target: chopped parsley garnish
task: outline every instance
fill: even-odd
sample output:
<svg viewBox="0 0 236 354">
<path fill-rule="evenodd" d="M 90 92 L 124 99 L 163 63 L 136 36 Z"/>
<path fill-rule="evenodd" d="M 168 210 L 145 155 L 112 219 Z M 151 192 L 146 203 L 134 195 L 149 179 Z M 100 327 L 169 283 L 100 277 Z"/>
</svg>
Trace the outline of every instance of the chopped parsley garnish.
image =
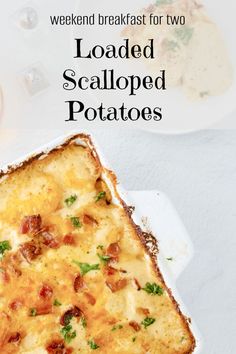
<svg viewBox="0 0 236 354">
<path fill-rule="evenodd" d="M 54 306 L 61 306 L 62 304 L 59 300 L 55 299 L 53 303 Z"/>
<path fill-rule="evenodd" d="M 135 342 L 136 341 L 136 337 L 133 337 L 132 340 L 132 342 Z"/>
<path fill-rule="evenodd" d="M 65 203 L 68 207 L 72 206 L 77 199 L 77 195 L 71 195 L 70 197 L 66 198 L 64 202 L 65 202 Z"/>
<path fill-rule="evenodd" d="M 111 331 L 114 331 L 118 329 L 122 329 L 123 327 L 123 325 L 119 324 L 121 325 L 117 325 L 116 327 L 116 325 L 112 327 Z"/>
<path fill-rule="evenodd" d="M 74 339 L 76 336 L 76 330 L 72 331 L 72 326 L 69 324 L 65 326 L 61 329 L 60 333 L 62 334 L 62 335 L 66 343 L 70 343 L 72 339 Z"/>
<path fill-rule="evenodd" d="M 112 258 L 108 255 L 102 255 L 97 253 L 97 255 L 101 261 L 105 264 L 107 264 L 107 262 Z"/>
<path fill-rule="evenodd" d="M 72 224 L 75 228 L 81 228 L 82 226 L 81 222 L 80 221 L 79 217 L 73 216 L 72 217 L 71 215 L 70 220 Z"/>
<path fill-rule="evenodd" d="M 102 199 L 105 198 L 106 194 L 106 192 L 104 191 L 102 191 L 98 193 L 95 198 L 95 202 L 97 202 Z"/>
<path fill-rule="evenodd" d="M 152 283 L 147 282 L 144 288 L 141 289 L 145 291 L 149 294 L 154 295 L 159 295 L 159 296 L 163 295 L 164 291 L 163 288 L 155 283 L 150 284 Z"/>
<path fill-rule="evenodd" d="M 177 44 L 179 43 L 173 40 L 171 40 L 165 39 L 163 43 L 166 49 L 166 50 L 171 51 L 175 51 L 180 48 L 179 44 Z"/>
<path fill-rule="evenodd" d="M 153 324 L 156 320 L 155 319 L 150 317 L 146 317 L 141 323 L 144 327 L 145 329 L 149 326 Z"/>
<path fill-rule="evenodd" d="M 87 322 L 85 317 L 82 317 L 81 319 L 81 323 L 84 329 L 85 328 L 87 327 Z"/>
<path fill-rule="evenodd" d="M 73 317 L 74 316 L 70 313 L 66 313 L 68 314 L 65 314 L 64 318 L 64 322 L 65 326 L 69 325 L 71 320 Z"/>
<path fill-rule="evenodd" d="M 98 270 L 100 269 L 99 264 L 93 264 L 91 265 L 87 263 L 83 263 L 73 260 L 73 264 L 74 263 L 80 267 L 81 274 L 82 276 L 89 272 L 90 271 L 94 270 Z"/>
<path fill-rule="evenodd" d="M 99 249 L 103 250 L 104 248 L 104 246 L 103 245 L 99 245 L 98 244 L 97 249 Z"/>
<path fill-rule="evenodd" d="M 93 340 L 89 340 L 88 342 L 88 346 L 89 345 L 91 349 L 95 350 L 99 348 L 99 347 Z"/>
<path fill-rule="evenodd" d="M 37 315 L 37 311 L 36 308 L 31 308 L 29 313 L 31 317 L 35 317 Z"/>
<path fill-rule="evenodd" d="M 0 244 L 0 259 L 2 259 L 4 255 L 5 251 L 10 250 L 11 250 L 11 248 L 10 244 L 8 240 L 4 240 L 6 241 L 1 241 Z"/>
<path fill-rule="evenodd" d="M 178 40 L 179 39 L 184 45 L 188 45 L 193 35 L 194 30 L 193 28 L 188 26 L 183 26 L 185 27 L 175 29 L 174 33 Z"/>
<path fill-rule="evenodd" d="M 165 259 L 169 260 L 167 261 L 173 261 L 173 257 L 169 257 Z"/>
</svg>

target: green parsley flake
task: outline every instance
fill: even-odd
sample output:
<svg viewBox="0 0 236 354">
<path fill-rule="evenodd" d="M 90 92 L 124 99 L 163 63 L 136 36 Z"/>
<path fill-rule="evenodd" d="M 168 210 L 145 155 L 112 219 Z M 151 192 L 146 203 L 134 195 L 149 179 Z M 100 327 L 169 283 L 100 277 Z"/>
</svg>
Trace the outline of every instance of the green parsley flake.
<svg viewBox="0 0 236 354">
<path fill-rule="evenodd" d="M 112 258 L 108 255 L 103 255 L 97 254 L 97 255 L 101 261 L 102 263 L 107 264 L 107 262 Z"/>
<path fill-rule="evenodd" d="M 99 192 L 95 198 L 95 202 L 97 202 L 102 199 L 105 198 L 106 194 L 106 192 L 104 191 L 100 191 L 102 192 Z"/>
<path fill-rule="evenodd" d="M 132 340 L 132 342 L 135 342 L 136 341 L 136 337 L 133 337 Z"/>
<path fill-rule="evenodd" d="M 77 199 L 77 195 L 71 195 L 70 197 L 66 198 L 64 202 L 65 202 L 65 204 L 69 207 L 71 207 Z"/>
<path fill-rule="evenodd" d="M 179 43 L 173 40 L 171 40 L 165 39 L 163 43 L 166 49 L 166 50 L 175 52 L 176 50 L 180 48 L 179 44 L 177 44 Z"/>
<path fill-rule="evenodd" d="M 88 344 L 92 350 L 95 350 L 99 348 L 99 347 L 93 340 L 89 340 L 88 343 Z"/>
<path fill-rule="evenodd" d="M 81 319 L 81 323 L 84 329 L 85 328 L 87 327 L 87 322 L 85 317 L 82 317 Z"/>
<path fill-rule="evenodd" d="M 55 299 L 53 303 L 54 306 L 58 306 L 56 307 L 63 305 L 58 301 L 60 300 Z"/>
<path fill-rule="evenodd" d="M 36 308 L 31 308 L 29 313 L 31 317 L 35 317 L 37 315 L 37 311 Z"/>
<path fill-rule="evenodd" d="M 104 248 L 104 246 L 103 245 L 99 245 L 98 244 L 97 249 L 99 249 L 103 250 Z"/>
<path fill-rule="evenodd" d="M 165 259 L 169 260 L 167 261 L 173 261 L 173 257 L 169 257 Z"/>
<path fill-rule="evenodd" d="M 145 329 L 149 326 L 153 324 L 156 320 L 154 318 L 146 317 L 141 323 L 144 327 Z"/>
<path fill-rule="evenodd" d="M 81 228 L 82 226 L 81 222 L 80 221 L 79 217 L 73 216 L 69 218 L 71 219 L 70 220 L 72 224 L 75 228 Z"/>
<path fill-rule="evenodd" d="M 141 289 L 145 291 L 149 294 L 154 295 L 159 295 L 159 296 L 163 295 L 164 291 L 163 288 L 155 283 L 150 284 L 152 283 L 147 282 L 144 288 Z"/>
<path fill-rule="evenodd" d="M 184 45 L 188 45 L 193 35 L 194 29 L 191 27 L 187 26 L 183 26 L 183 27 L 175 29 L 174 33 L 178 40 L 180 40 Z"/>
<path fill-rule="evenodd" d="M 3 240 L 5 241 L 1 241 L 0 244 L 0 259 L 2 259 L 4 255 L 5 251 L 11 250 L 11 248 L 10 244 L 8 240 Z"/>
<path fill-rule="evenodd" d="M 123 325 L 117 325 L 116 327 L 116 325 L 112 327 L 111 331 L 114 331 L 118 329 L 122 329 L 123 327 Z"/>
<path fill-rule="evenodd" d="M 87 263 L 83 263 L 73 260 L 73 263 L 79 266 L 80 268 L 81 274 L 82 276 L 89 272 L 90 271 L 94 270 L 98 270 L 100 269 L 99 264 L 95 264 L 91 265 Z"/>
<path fill-rule="evenodd" d="M 76 331 L 72 331 L 72 326 L 68 324 L 69 325 L 64 326 L 61 330 L 60 332 L 62 335 L 65 341 L 65 342 L 69 344 L 73 338 L 74 339 L 76 336 Z"/>
</svg>

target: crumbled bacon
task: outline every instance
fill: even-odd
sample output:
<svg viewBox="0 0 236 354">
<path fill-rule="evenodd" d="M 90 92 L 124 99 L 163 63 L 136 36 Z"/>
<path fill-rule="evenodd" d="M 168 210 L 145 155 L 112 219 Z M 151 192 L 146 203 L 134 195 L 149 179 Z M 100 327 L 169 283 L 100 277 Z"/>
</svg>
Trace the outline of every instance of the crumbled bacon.
<svg viewBox="0 0 236 354">
<path fill-rule="evenodd" d="M 137 307 L 137 312 L 141 314 L 146 316 L 150 315 L 150 312 L 148 308 L 144 308 L 140 307 L 138 309 Z"/>
<path fill-rule="evenodd" d="M 68 310 L 61 316 L 60 320 L 60 324 L 63 326 L 65 326 L 69 324 L 70 320 L 74 317 L 81 317 L 83 313 L 82 312 L 77 306 L 74 306 L 74 307 Z"/>
<path fill-rule="evenodd" d="M 134 281 L 138 291 L 140 291 L 142 288 L 139 282 L 135 277 L 134 280 Z"/>
<path fill-rule="evenodd" d="M 74 245 L 76 244 L 75 239 L 73 234 L 68 234 L 66 235 L 65 235 L 63 239 L 63 243 L 66 245 Z"/>
<path fill-rule="evenodd" d="M 129 324 L 136 332 L 140 331 L 141 327 L 136 321 L 130 321 Z"/>
<path fill-rule="evenodd" d="M 48 303 L 44 303 L 46 304 L 42 304 L 36 307 L 36 313 L 37 317 L 39 315 L 43 315 L 50 314 L 52 311 L 52 304 Z"/>
<path fill-rule="evenodd" d="M 11 334 L 8 340 L 8 343 L 19 343 L 21 339 L 21 334 L 18 332 L 14 332 L 16 333 Z"/>
<path fill-rule="evenodd" d="M 49 300 L 52 296 L 53 294 L 53 290 L 49 285 L 45 284 L 46 285 L 43 285 L 39 291 L 39 296 L 43 299 Z"/>
<path fill-rule="evenodd" d="M 91 216 L 87 214 L 84 214 L 83 217 L 83 223 L 89 225 L 98 225 L 98 222 Z"/>
<path fill-rule="evenodd" d="M 9 258 L 9 260 L 7 266 L 10 272 L 17 277 L 21 276 L 22 274 L 22 272 L 20 268 L 20 264 L 22 260 L 19 251 L 16 252 L 11 254 Z"/>
<path fill-rule="evenodd" d="M 118 261 L 118 258 L 121 250 L 119 245 L 116 241 L 115 243 L 111 243 L 108 247 L 106 251 L 106 255 L 110 256 L 111 259 L 115 261 Z"/>
<path fill-rule="evenodd" d="M 108 276 L 116 274 L 118 271 L 117 269 L 116 269 L 111 266 L 107 265 L 108 266 L 104 267 L 104 271 Z"/>
<path fill-rule="evenodd" d="M 95 300 L 94 296 L 87 292 L 84 293 L 84 294 L 86 297 L 90 305 L 94 306 L 96 303 L 96 298 Z"/>
<path fill-rule="evenodd" d="M 32 240 L 30 241 L 25 243 L 20 246 L 20 251 L 23 256 L 29 263 L 33 260 L 37 258 L 42 252 L 41 248 L 39 244 Z"/>
<path fill-rule="evenodd" d="M 22 274 L 22 272 L 19 268 L 12 264 L 9 264 L 9 269 L 13 275 L 14 274 L 16 277 L 20 277 Z"/>
<path fill-rule="evenodd" d="M 31 216 L 25 216 L 21 222 L 20 231 L 23 234 L 28 234 L 26 233 L 34 234 L 39 232 L 41 228 L 42 224 L 42 220 L 40 215 L 33 215 Z"/>
<path fill-rule="evenodd" d="M 2 282 L 6 284 L 7 283 L 9 283 L 10 279 L 10 277 L 7 271 L 5 271 L 7 270 L 2 268 L 0 272 L 0 277 L 1 275 Z"/>
<path fill-rule="evenodd" d="M 106 281 L 106 285 L 109 287 L 112 292 L 114 292 L 118 291 L 122 289 L 126 286 L 128 282 L 127 279 L 121 279 L 119 280 L 114 282 L 110 281 Z"/>
<path fill-rule="evenodd" d="M 84 287 L 84 283 L 83 278 L 81 275 L 82 274 L 79 274 L 75 277 L 74 282 L 74 288 L 75 292 L 77 292 L 83 288 Z"/>
<path fill-rule="evenodd" d="M 58 248 L 59 246 L 59 242 L 49 231 L 45 230 L 40 233 L 40 238 L 42 239 L 42 243 L 48 247 L 51 248 Z"/>
<path fill-rule="evenodd" d="M 71 354 L 73 352 L 72 348 L 66 348 L 63 340 L 59 339 L 55 339 L 57 340 L 53 340 L 46 348 L 46 351 L 50 354 Z"/>
<path fill-rule="evenodd" d="M 16 299 L 14 300 L 9 304 L 9 308 L 15 311 L 19 309 L 23 306 L 23 304 L 21 300 Z"/>
</svg>

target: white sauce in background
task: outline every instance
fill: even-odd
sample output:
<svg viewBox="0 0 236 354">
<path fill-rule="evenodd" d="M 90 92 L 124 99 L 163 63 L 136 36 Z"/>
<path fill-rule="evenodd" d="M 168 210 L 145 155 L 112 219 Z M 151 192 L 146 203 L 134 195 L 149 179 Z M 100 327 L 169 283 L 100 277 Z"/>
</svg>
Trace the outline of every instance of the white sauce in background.
<svg viewBox="0 0 236 354">
<path fill-rule="evenodd" d="M 122 35 L 130 38 L 134 45 L 138 42 L 142 45 L 146 44 L 148 38 L 153 38 L 157 46 L 157 54 L 156 59 L 148 64 L 150 70 L 154 73 L 165 68 L 166 72 L 167 87 L 181 86 L 188 98 L 192 100 L 201 99 L 211 96 L 223 94 L 231 85 L 233 81 L 233 70 L 224 40 L 218 27 L 206 14 L 203 5 L 196 1 L 192 0 L 178 0 L 168 4 L 169 0 L 163 0 L 159 6 L 151 5 L 143 11 L 148 17 L 151 12 L 155 15 L 165 15 L 185 16 L 186 22 L 185 26 L 177 25 L 167 25 L 165 20 L 162 25 L 154 26 L 136 26 L 128 27 L 123 31 Z"/>
</svg>

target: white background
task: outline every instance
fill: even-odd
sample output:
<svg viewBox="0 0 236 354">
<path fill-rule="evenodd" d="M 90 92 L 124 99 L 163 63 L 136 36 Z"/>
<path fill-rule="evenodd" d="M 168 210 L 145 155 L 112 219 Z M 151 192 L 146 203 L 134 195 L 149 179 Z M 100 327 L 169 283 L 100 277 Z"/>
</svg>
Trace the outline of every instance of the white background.
<svg viewBox="0 0 236 354">
<path fill-rule="evenodd" d="M 95 137 L 125 188 L 133 190 L 157 189 L 166 193 L 173 203 L 180 215 L 194 244 L 195 254 L 193 260 L 178 281 L 179 292 L 201 332 L 204 340 L 203 354 L 236 354 L 235 334 L 236 330 L 236 288 L 235 284 L 236 276 L 236 204 L 236 130 L 207 130 L 186 135 L 167 136 L 132 130 L 119 129 L 114 126 L 109 130 L 92 130 L 93 124 L 89 124 L 89 129 Z M 69 13 L 74 8 L 75 0 L 27 1 L 12 0 L 4 4 L 4 10 L 0 8 L 0 19 L 1 29 L 0 33 L 1 51 L 0 84 L 3 90 L 5 107 L 4 115 L 1 119 L 1 127 L 18 127 L 18 130 L 0 131 L 0 165 L 10 162 L 21 155 L 21 151 L 29 152 L 40 145 L 46 143 L 61 133 L 58 129 L 83 129 L 79 123 L 69 126 L 64 123 L 65 113 L 63 90 L 56 91 L 54 87 L 61 88 L 62 80 L 58 74 L 71 65 L 71 50 L 72 30 L 63 28 L 59 30 L 50 29 L 45 26 L 46 17 L 53 12 L 60 2 Z M 28 97 L 19 80 L 22 70 L 37 62 L 44 65 L 50 85 L 48 90 L 33 98 Z M 21 32 L 15 23 L 14 14 L 24 5 L 34 6 L 37 10 L 41 20 L 37 29 L 31 32 Z M 235 126 L 235 111 L 217 126 L 220 128 Z M 56 129 L 44 131 L 38 129 L 28 131 L 19 129 L 28 126 L 34 127 L 35 123 L 40 128 Z M 8 29 L 9 36 L 5 37 Z"/>
</svg>

